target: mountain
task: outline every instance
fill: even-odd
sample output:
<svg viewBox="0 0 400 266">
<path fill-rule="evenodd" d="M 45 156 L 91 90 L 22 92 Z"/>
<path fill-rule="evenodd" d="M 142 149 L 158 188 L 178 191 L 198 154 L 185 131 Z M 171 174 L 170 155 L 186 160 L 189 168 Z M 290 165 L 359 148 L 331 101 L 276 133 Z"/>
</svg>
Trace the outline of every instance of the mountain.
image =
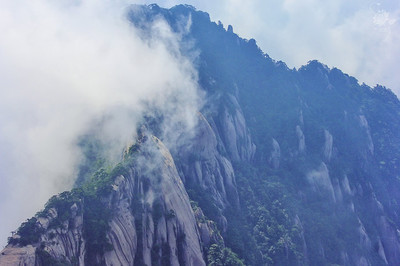
<svg viewBox="0 0 400 266">
<path fill-rule="evenodd" d="M 82 148 L 92 155 L 83 165 L 75 188 L 51 198 L 44 209 L 21 225 L 0 255 L 0 265 L 400 265 L 400 177 L 400 103 L 396 95 L 383 86 L 369 87 L 336 68 L 331 69 L 314 60 L 299 69 L 289 69 L 282 61 L 274 61 L 257 46 L 256 41 L 243 39 L 234 33 L 233 27 L 211 22 L 208 14 L 184 4 L 166 10 L 156 5 L 131 7 L 127 18 L 146 36 L 149 24 L 160 17 L 166 20 L 174 31 L 182 34 L 181 51 L 188 56 L 198 53 L 194 60 L 199 72 L 199 85 L 205 96 L 205 103 L 196 115 L 197 123 L 193 134 L 178 137 L 176 145 L 167 145 L 158 126 L 162 116 L 147 117 L 142 123 L 136 143 L 127 149 L 120 163 L 111 168 L 100 167 L 90 138 L 82 141 Z M 181 22 L 184 18 L 191 22 L 190 30 L 182 32 Z"/>
</svg>

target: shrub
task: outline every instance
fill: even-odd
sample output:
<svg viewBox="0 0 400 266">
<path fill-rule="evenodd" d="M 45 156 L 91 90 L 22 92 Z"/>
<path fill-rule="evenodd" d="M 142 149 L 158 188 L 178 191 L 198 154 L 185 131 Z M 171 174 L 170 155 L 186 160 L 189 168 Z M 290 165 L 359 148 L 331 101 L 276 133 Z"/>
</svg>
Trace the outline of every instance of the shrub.
<svg viewBox="0 0 400 266">
<path fill-rule="evenodd" d="M 20 227 L 18 228 L 17 233 L 20 237 L 21 238 L 11 238 L 13 237 L 8 238 L 8 244 L 16 245 L 17 244 L 24 246 L 31 244 L 37 243 L 40 239 L 41 234 L 43 233 L 43 229 L 39 228 L 36 224 L 37 220 L 34 216 L 33 218 L 27 219 L 27 221 L 22 223 Z"/>
</svg>

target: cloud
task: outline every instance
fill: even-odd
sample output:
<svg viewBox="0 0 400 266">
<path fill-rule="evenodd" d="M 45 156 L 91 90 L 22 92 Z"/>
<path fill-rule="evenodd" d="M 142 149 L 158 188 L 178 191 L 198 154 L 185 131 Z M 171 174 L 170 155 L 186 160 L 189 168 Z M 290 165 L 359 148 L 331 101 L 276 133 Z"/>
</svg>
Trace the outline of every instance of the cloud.
<svg viewBox="0 0 400 266">
<path fill-rule="evenodd" d="M 194 123 L 193 117 L 199 105 L 199 97 L 197 89 L 197 74 L 190 61 L 179 53 L 180 36 L 172 32 L 164 21 L 157 21 L 151 26 L 152 38 L 144 40 L 133 26 L 129 24 L 125 17 L 127 2 L 110 0 L 60 1 L 41 0 L 35 1 L 22 0 L 0 1 L 0 6 L 0 134 L 0 237 L 2 245 L 18 224 L 39 210 L 50 196 L 72 187 L 76 173 L 76 168 L 83 155 L 77 145 L 79 137 L 88 132 L 95 121 L 105 122 L 97 136 L 105 142 L 113 143 L 114 150 L 107 150 L 111 158 L 120 153 L 123 147 L 134 140 L 137 125 L 148 106 L 154 106 L 169 119 L 170 124 L 165 124 L 165 133 L 175 130 L 174 126 L 189 127 Z"/>
<path fill-rule="evenodd" d="M 316 59 L 331 67 L 337 67 L 349 74 L 354 76 L 360 81 L 373 86 L 377 83 L 382 84 L 390 88 L 400 95 L 400 77 L 396 74 L 400 68 L 400 50 L 398 45 L 400 37 L 400 5 L 398 1 L 357 0 L 353 1 L 337 0 L 320 1 L 316 0 L 286 0 L 282 1 L 274 0 L 257 0 L 245 2 L 236 0 L 206 1 L 190 0 L 185 1 L 204 11 L 209 12 L 213 20 L 221 20 L 225 25 L 232 24 L 234 31 L 244 38 L 254 38 L 264 52 L 268 53 L 272 58 L 286 62 L 288 66 L 297 68 L 311 60 Z M 181 1 L 170 0 L 162 3 L 168 6 L 181 3 Z"/>
</svg>

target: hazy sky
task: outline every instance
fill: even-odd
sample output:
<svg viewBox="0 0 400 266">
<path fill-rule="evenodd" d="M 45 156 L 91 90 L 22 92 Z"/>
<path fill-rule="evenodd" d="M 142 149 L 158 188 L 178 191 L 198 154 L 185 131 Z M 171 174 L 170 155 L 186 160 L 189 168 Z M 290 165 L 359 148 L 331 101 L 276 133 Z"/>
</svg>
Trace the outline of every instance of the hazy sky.
<svg viewBox="0 0 400 266">
<path fill-rule="evenodd" d="M 282 60 L 290 67 L 298 67 L 305 64 L 310 60 L 316 59 L 331 67 L 337 67 L 349 74 L 354 76 L 361 82 L 374 86 L 378 83 L 390 88 L 399 95 L 400 91 L 400 20 L 400 1 L 390 0 L 323 0 L 253 0 L 249 1 L 233 0 L 220 0 L 214 1 L 194 0 L 182 1 L 169 0 L 160 2 L 160 6 L 170 6 L 181 3 L 188 3 L 203 11 L 209 12 L 213 21 L 221 20 L 225 27 L 229 24 L 233 25 L 234 32 L 245 38 L 254 38 L 263 51 L 276 60 Z M 144 0 L 143 3 L 151 3 L 155 1 Z"/>
</svg>

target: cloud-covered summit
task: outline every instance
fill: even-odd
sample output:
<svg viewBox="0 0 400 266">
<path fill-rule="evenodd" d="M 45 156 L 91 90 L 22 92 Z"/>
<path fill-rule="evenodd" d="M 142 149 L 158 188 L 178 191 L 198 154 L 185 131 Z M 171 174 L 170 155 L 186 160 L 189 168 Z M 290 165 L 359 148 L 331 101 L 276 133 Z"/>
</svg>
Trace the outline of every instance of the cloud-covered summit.
<svg viewBox="0 0 400 266">
<path fill-rule="evenodd" d="M 111 157 L 120 155 L 124 147 L 135 140 L 136 127 L 149 106 L 155 107 L 169 119 L 169 124 L 165 124 L 166 135 L 177 124 L 190 127 L 200 102 L 197 89 L 197 74 L 190 59 L 181 55 L 179 49 L 180 35 L 172 32 L 165 21 L 156 20 L 149 29 L 154 33 L 145 41 L 125 16 L 130 5 L 125 1 L 50 1 L 46 0 L 34 1 L 19 0 L 0 2 L 0 84 L 0 222 L 1 226 L 0 239 L 5 241 L 15 226 L 41 208 L 50 196 L 72 187 L 76 174 L 76 168 L 83 156 L 78 145 L 79 137 L 84 135 L 96 121 L 103 121 L 101 130 L 95 136 L 111 144 L 107 154 Z"/>
</svg>

